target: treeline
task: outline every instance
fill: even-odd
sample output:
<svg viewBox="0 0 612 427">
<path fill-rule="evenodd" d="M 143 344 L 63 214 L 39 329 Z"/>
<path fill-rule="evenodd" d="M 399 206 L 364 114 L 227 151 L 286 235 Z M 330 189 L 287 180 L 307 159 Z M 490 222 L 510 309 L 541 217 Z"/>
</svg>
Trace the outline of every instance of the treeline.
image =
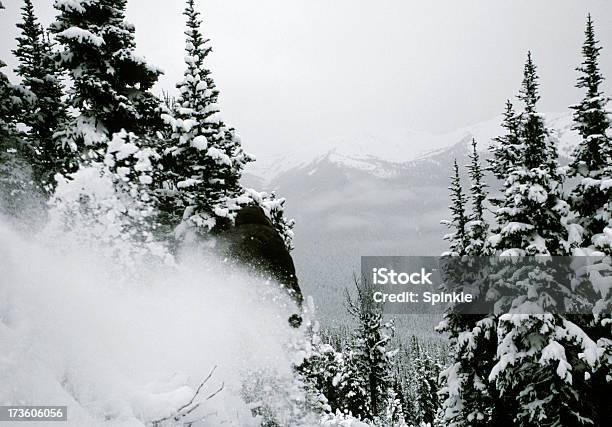
<svg viewBox="0 0 612 427">
<path fill-rule="evenodd" d="M 464 257 L 467 266 L 474 257 L 488 256 L 514 257 L 544 256 L 541 266 L 527 269 L 512 268 L 487 277 L 478 277 L 480 297 L 490 308 L 488 315 L 464 315 L 458 309 L 448 312 L 439 329 L 451 336 L 452 362 L 442 373 L 440 394 L 442 399 L 441 426 L 603 426 L 612 424 L 612 407 L 609 400 L 612 390 L 612 334 L 610 282 L 612 278 L 612 139 L 607 97 L 601 90 L 602 76 L 597 62 L 601 48 L 595 34 L 593 22 L 589 15 L 582 50 L 583 62 L 577 69 L 580 74 L 576 86 L 584 92 L 584 98 L 573 107 L 573 128 L 582 138 L 568 167 L 558 167 L 557 142 L 536 107 L 540 97 L 537 71 L 532 55 L 528 54 L 518 98 L 522 108 L 517 110 L 511 101 L 506 102 L 503 123 L 504 133 L 490 144 L 491 159 L 487 167 L 481 166 L 474 141 L 468 173 L 471 183 L 468 194 L 464 193 L 456 161 L 451 184 L 451 219 L 445 222 L 452 231 L 445 237 L 449 242 L 449 256 Z M 571 290 L 556 280 L 546 259 L 552 256 L 589 256 L 591 265 L 578 279 L 579 284 Z M 489 195 L 483 179 L 485 173 L 493 174 L 501 185 L 495 197 Z M 562 307 L 582 307 L 585 314 L 563 314 Z M 559 289 L 567 289 L 559 299 Z M 529 308 L 538 307 L 540 315 Z"/>
<path fill-rule="evenodd" d="M 344 327 L 338 330 L 326 329 L 321 330 L 319 324 L 311 319 L 308 327 L 310 339 L 302 362 L 295 367 L 309 393 L 314 395 L 314 406 L 332 420 L 340 425 L 358 420 L 379 426 L 425 425 L 433 423 L 440 411 L 440 402 L 437 396 L 439 374 L 446 360 L 447 346 L 443 343 L 425 342 L 413 336 L 408 338 L 395 336 L 395 323 L 384 315 L 382 306 L 373 302 L 370 296 L 372 291 L 366 282 L 355 282 L 355 292 L 345 292 L 346 309 L 353 320 L 354 328 Z"/>
<path fill-rule="evenodd" d="M 47 29 L 37 19 L 31 0 L 24 0 L 16 49 L 12 52 L 19 63 L 14 72 L 21 78 L 19 83 L 11 83 L 5 74 L 0 74 L 0 173 L 4 192 L 16 196 L 4 202 L 4 209 L 15 213 L 21 211 L 17 195 L 35 190 L 52 201 L 62 197 L 58 187 L 83 177 L 83 169 L 97 168 L 99 174 L 111 180 L 122 200 L 119 215 L 133 237 L 145 241 L 160 239 L 175 242 L 191 231 L 202 234 L 227 227 L 240 207 L 255 204 L 263 208 L 290 248 L 293 223 L 283 216 L 283 198 L 242 188 L 240 180 L 245 165 L 255 159 L 243 151 L 239 136 L 221 118 L 217 102 L 219 94 L 206 61 L 211 50 L 210 41 L 203 36 L 200 28 L 202 21 L 191 0 L 186 1 L 186 47 L 184 79 L 177 84 L 178 95 L 172 103 L 165 102 L 150 91 L 163 72 L 135 54 L 134 27 L 125 20 L 126 0 L 54 1 L 57 17 Z M 28 168 L 28 173 L 20 176 L 18 172 Z"/>
</svg>

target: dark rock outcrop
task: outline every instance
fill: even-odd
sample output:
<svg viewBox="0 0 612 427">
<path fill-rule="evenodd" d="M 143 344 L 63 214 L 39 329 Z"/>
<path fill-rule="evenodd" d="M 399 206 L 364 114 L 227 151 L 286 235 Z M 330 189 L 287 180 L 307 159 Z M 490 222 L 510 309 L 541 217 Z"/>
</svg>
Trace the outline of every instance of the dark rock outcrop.
<svg viewBox="0 0 612 427">
<path fill-rule="evenodd" d="M 254 273 L 274 280 L 283 287 L 300 308 L 303 300 L 297 277 L 293 260 L 281 237 L 261 208 L 257 206 L 248 206 L 241 209 L 237 214 L 234 225 L 224 227 L 214 230 L 217 241 L 216 246 L 220 254 L 242 265 Z M 296 318 L 289 321 L 293 324 L 300 321 Z"/>
</svg>

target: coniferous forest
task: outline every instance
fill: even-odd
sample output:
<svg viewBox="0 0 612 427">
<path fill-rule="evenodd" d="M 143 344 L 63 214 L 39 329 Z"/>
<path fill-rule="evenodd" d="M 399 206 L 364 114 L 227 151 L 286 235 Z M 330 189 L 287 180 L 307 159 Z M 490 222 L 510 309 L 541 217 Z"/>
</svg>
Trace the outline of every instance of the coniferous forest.
<svg viewBox="0 0 612 427">
<path fill-rule="evenodd" d="M 557 136 L 540 109 L 538 57 L 526 51 L 521 85 L 500 108 L 503 133 L 489 141 L 470 140 L 466 165 L 456 158 L 448 174 L 449 218 L 441 221 L 440 238 L 447 242 L 444 257 L 468 264 L 477 259 L 583 257 L 594 260 L 562 298 L 564 307 L 581 307 L 580 314 L 547 309 L 555 302 L 543 297 L 555 279 L 544 269 L 508 269 L 476 279 L 480 299 L 490 305 L 487 314 L 467 314 L 450 305 L 430 337 L 405 328 L 400 319 L 372 302 L 368 281 L 356 275 L 342 283 L 344 324 L 327 323 L 317 317 L 317 300 L 305 294 L 295 267 L 294 222 L 285 211 L 291 199 L 244 185 L 244 171 L 256 158 L 244 150 L 236 129 L 222 118 L 217 87 L 208 60 L 213 48 L 195 0 L 184 0 L 184 27 L 170 29 L 185 33 L 184 74 L 174 93 L 155 94 L 154 87 L 163 72 L 137 54 L 134 26 L 126 20 L 127 0 L 54 0 L 55 18 L 50 25 L 42 25 L 32 0 L 22 0 L 16 41 L 14 79 L 0 70 L 0 405 L 66 405 L 68 425 L 161 426 L 497 426 L 612 426 L 612 129 L 610 100 L 604 91 L 600 55 L 611 55 L 598 40 L 595 16 L 588 15 L 575 86 L 583 96 L 570 106 L 573 130 L 579 137 L 570 162 L 560 161 Z M 543 312 L 525 312 L 527 304 L 538 304 Z"/>
</svg>

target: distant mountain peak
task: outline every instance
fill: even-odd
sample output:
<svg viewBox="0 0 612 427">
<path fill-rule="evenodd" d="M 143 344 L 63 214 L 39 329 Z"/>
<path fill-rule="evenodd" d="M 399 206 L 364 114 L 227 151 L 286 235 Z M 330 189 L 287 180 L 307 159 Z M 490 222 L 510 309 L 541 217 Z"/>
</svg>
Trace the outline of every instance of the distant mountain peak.
<svg viewBox="0 0 612 427">
<path fill-rule="evenodd" d="M 323 143 L 316 144 L 266 159 L 259 160 L 250 166 L 247 172 L 260 178 L 266 184 L 283 174 L 293 170 L 308 168 L 313 169 L 318 162 L 327 161 L 340 167 L 369 173 L 382 178 L 394 175 L 398 169 L 412 162 L 423 160 L 441 155 L 457 146 L 466 146 L 474 138 L 477 142 L 479 151 L 485 151 L 494 137 L 504 134 L 501 126 L 502 116 L 498 116 L 492 119 L 446 133 L 438 134 L 408 130 L 398 131 L 390 135 L 374 135 L 370 133 L 363 133 L 356 136 L 339 137 L 333 138 Z M 545 115 L 548 127 L 554 130 L 559 141 L 559 154 L 567 158 L 581 138 L 571 128 L 572 118 L 570 113 L 549 113 Z"/>
</svg>

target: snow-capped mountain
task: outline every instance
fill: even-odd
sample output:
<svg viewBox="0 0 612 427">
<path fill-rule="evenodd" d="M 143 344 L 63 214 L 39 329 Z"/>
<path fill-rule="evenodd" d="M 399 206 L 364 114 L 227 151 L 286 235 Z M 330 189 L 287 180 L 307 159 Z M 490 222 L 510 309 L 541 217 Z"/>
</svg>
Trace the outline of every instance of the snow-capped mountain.
<svg viewBox="0 0 612 427">
<path fill-rule="evenodd" d="M 467 165 L 471 139 L 476 139 L 479 149 L 486 159 L 486 149 L 493 138 L 503 133 L 500 116 L 485 122 L 440 135 L 415 132 L 399 132 L 392 137 L 369 135 L 352 138 L 337 138 L 325 144 L 316 145 L 263 162 L 259 161 L 245 175 L 245 184 L 274 190 L 287 199 L 287 212 L 296 219 L 295 260 L 305 294 L 314 294 L 316 301 L 323 302 L 322 313 L 332 315 L 342 303 L 342 289 L 349 285 L 353 273 L 359 271 L 359 257 L 363 255 L 436 255 L 446 249 L 442 237 L 447 231 L 439 222 L 448 216 L 448 187 L 453 159 L 457 159 L 460 165 Z M 546 114 L 547 124 L 558 138 L 561 163 L 565 162 L 580 138 L 571 128 L 571 113 L 559 114 Z M 495 188 L 497 183 L 490 181 L 490 187 Z M 329 266 L 324 272 L 320 266 Z"/>
<path fill-rule="evenodd" d="M 304 169 L 309 176 L 316 173 L 316 165 L 324 160 L 345 168 L 364 171 L 381 178 L 394 176 L 398 171 L 416 161 L 423 160 L 447 151 L 461 141 L 476 139 L 480 150 L 484 151 L 490 143 L 491 139 L 503 133 L 501 126 L 502 117 L 498 116 L 492 119 L 447 133 L 439 134 L 407 130 L 383 133 L 377 135 L 369 133 L 352 136 L 336 137 L 321 143 L 314 143 L 289 152 L 258 160 L 249 166 L 247 173 L 261 179 L 266 184 L 271 184 L 285 173 L 295 170 Z M 546 115 L 548 126 L 555 131 L 559 140 L 559 149 L 561 156 L 568 157 L 578 140 L 577 134 L 571 130 L 571 115 L 567 113 L 552 113 Z"/>
</svg>

